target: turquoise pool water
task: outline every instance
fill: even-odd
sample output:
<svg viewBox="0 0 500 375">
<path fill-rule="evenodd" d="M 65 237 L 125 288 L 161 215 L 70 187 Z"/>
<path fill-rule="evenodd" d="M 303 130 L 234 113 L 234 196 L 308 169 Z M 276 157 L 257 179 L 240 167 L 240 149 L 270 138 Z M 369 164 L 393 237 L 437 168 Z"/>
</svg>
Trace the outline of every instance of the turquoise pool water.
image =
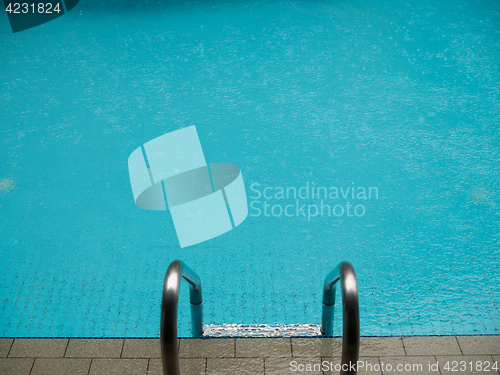
<svg viewBox="0 0 500 375">
<path fill-rule="evenodd" d="M 43 25 L 13 35 L 5 14 L 0 17 L 0 331 L 1 337 L 158 337 L 163 276 L 171 260 L 182 259 L 199 274 L 203 282 L 205 323 L 277 324 L 320 323 L 323 278 L 340 261 L 349 260 L 357 272 L 360 295 L 361 335 L 395 335 L 499 334 L 500 324 L 500 168 L 500 5 L 493 1 L 356 1 L 149 1 L 81 1 L 70 13 Z M 134 205 L 126 161 L 132 151 L 150 139 L 195 124 L 207 161 L 233 163 L 241 168 L 249 203 L 249 216 L 236 229 L 210 240 L 181 250 L 169 212 L 144 211 Z M 186 284 L 181 292 L 180 335 L 189 336 L 190 323 Z M 322 201 L 337 211 L 308 217 Z M 279 194 L 280 188 L 301 189 L 303 198 Z M 329 196 L 314 195 L 311 187 L 325 187 Z M 336 310 L 336 334 L 340 334 L 340 309 Z M 288 215 L 278 213 L 289 205 Z"/>
</svg>

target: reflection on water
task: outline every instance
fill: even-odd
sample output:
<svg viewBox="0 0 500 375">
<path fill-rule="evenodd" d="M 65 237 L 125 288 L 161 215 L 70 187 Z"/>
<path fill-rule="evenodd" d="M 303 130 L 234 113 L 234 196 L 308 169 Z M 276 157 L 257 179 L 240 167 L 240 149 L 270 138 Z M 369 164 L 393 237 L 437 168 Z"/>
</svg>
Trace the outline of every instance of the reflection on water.
<svg viewBox="0 0 500 375">
<path fill-rule="evenodd" d="M 11 192 L 15 190 L 16 188 L 16 181 L 12 178 L 6 177 L 2 177 L 4 178 L 0 178 L 0 192 L 5 193 Z"/>
<path fill-rule="evenodd" d="M 492 192 L 487 187 L 483 186 L 479 186 L 472 189 L 472 196 L 475 203 L 483 204 L 488 203 L 495 205 L 494 204 Z"/>
</svg>

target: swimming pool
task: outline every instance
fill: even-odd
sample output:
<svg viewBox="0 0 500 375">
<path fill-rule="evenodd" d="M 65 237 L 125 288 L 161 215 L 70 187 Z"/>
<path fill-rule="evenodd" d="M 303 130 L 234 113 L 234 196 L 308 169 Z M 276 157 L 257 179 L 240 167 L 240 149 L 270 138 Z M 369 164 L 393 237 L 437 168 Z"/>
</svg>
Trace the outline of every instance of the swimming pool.
<svg viewBox="0 0 500 375">
<path fill-rule="evenodd" d="M 358 273 L 362 336 L 405 335 L 498 334 L 500 323 L 499 101 L 500 97 L 500 6 L 492 2 L 458 1 L 433 2 L 299 1 L 100 2 L 82 1 L 64 17 L 13 35 L 5 15 L 0 18 L 1 45 L 0 138 L 0 267 L 3 281 L 0 287 L 0 333 L 2 337 L 158 337 L 163 276 L 170 262 L 180 258 L 201 276 L 204 290 L 204 320 L 206 324 L 307 324 L 320 322 L 323 277 L 340 261 L 350 261 Z M 214 239 L 181 249 L 168 211 L 143 211 L 134 205 L 126 161 L 133 150 L 157 136 L 195 124 L 208 163 L 227 162 L 241 167 L 249 206 L 249 217 L 236 228 Z M 181 291 L 180 336 L 189 336 L 190 322 L 186 285 Z M 330 213 L 311 215 L 322 205 L 330 205 Z"/>
</svg>

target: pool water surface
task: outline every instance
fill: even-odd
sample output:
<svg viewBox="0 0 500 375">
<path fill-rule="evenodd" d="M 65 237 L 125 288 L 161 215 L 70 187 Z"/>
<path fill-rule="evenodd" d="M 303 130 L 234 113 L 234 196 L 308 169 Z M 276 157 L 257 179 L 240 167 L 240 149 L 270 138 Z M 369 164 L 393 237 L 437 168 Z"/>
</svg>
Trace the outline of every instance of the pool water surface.
<svg viewBox="0 0 500 375">
<path fill-rule="evenodd" d="M 161 293 L 165 271 L 172 260 L 181 259 L 200 275 L 204 289 L 204 324 L 320 324 L 323 277 L 341 261 L 350 261 L 357 273 L 360 297 L 361 336 L 499 334 L 500 325 L 500 147 L 500 3 L 492 1 L 320 1 L 81 1 L 71 12 L 44 25 L 12 34 L 6 14 L 0 17 L 0 337 L 158 337 Z M 126 164 L 131 152 L 153 138 L 195 124 L 208 163 L 232 163 L 241 168 L 249 206 L 247 219 L 227 234 L 181 249 L 169 211 L 143 211 L 135 205 Z M 179 313 L 179 335 L 191 335 L 187 285 L 182 286 Z M 335 334 L 341 335 L 341 306 L 336 310 Z"/>
</svg>

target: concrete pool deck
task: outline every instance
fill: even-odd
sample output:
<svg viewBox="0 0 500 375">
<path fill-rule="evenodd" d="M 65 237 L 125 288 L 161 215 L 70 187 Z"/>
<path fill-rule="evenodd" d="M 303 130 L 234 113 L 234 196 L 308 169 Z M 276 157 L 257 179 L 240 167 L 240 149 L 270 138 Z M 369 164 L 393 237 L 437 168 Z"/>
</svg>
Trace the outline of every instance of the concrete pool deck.
<svg viewBox="0 0 500 375">
<path fill-rule="evenodd" d="M 13 339 L 1 338 L 0 343 L 0 374 L 7 375 L 162 375 L 159 339 L 27 339 L 23 338 Z M 228 339 L 179 339 L 179 351 L 181 374 L 249 374 L 253 375 L 288 374 L 338 374 L 332 367 L 340 363 L 341 338 L 274 338 Z M 366 368 L 358 369 L 358 374 L 476 374 L 499 375 L 499 371 L 491 368 L 494 361 L 500 366 L 500 335 L 488 336 L 385 337 L 361 337 L 360 358 Z M 489 361 L 489 371 L 484 370 Z M 393 371 L 387 369 L 390 364 Z M 309 372 L 307 365 L 313 369 Z M 329 370 L 323 371 L 327 365 Z M 318 369 L 321 363 L 323 368 Z"/>
</svg>

